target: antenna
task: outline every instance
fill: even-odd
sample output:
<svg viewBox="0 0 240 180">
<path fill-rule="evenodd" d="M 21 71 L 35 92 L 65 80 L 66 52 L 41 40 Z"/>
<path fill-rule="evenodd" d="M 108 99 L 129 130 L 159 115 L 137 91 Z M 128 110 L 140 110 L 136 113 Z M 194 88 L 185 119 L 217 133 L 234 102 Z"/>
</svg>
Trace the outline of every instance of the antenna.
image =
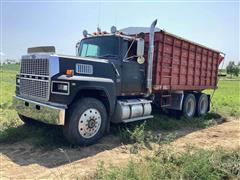
<svg viewBox="0 0 240 180">
<path fill-rule="evenodd" d="M 98 26 L 97 28 L 97 32 L 100 33 L 101 33 L 101 30 Z"/>
<path fill-rule="evenodd" d="M 114 15 L 115 15 L 114 20 L 114 22 L 115 20 L 114 25 L 117 26 L 117 19 L 118 9 L 116 5 L 115 7 L 115 11 Z"/>
<path fill-rule="evenodd" d="M 98 6 L 98 21 L 97 24 L 98 22 L 97 27 L 98 29 L 99 27 L 101 16 L 101 0 L 100 0 Z"/>
</svg>

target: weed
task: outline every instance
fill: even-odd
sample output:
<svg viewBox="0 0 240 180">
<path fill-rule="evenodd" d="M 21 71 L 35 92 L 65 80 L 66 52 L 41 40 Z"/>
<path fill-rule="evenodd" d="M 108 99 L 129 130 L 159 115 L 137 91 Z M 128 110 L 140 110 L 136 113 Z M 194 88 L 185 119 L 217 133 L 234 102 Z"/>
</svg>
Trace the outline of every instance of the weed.
<svg viewBox="0 0 240 180">
<path fill-rule="evenodd" d="M 165 149 L 156 155 L 152 156 L 149 155 L 141 158 L 137 161 L 129 161 L 127 166 L 121 167 L 114 167 L 106 168 L 101 166 L 97 171 L 94 178 L 105 179 L 158 179 L 220 179 L 239 178 L 239 151 L 225 152 L 221 150 L 214 151 L 206 150 L 194 149 L 181 153 L 175 153 L 170 150 L 172 149 Z"/>
<path fill-rule="evenodd" d="M 144 141 L 145 137 L 145 126 L 146 122 L 145 122 L 141 124 L 136 126 L 132 129 L 128 128 L 129 127 L 120 128 L 119 134 L 121 139 L 124 143 L 133 143 L 137 142 L 138 143 L 142 143 Z"/>
</svg>

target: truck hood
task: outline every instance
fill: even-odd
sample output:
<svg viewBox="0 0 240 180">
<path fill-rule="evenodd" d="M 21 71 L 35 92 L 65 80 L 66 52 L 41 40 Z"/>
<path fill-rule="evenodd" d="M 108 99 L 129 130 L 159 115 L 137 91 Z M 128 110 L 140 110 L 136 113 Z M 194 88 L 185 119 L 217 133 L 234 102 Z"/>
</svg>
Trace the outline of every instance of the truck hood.
<svg viewBox="0 0 240 180">
<path fill-rule="evenodd" d="M 56 56 L 64 58 L 69 58 L 79 60 L 90 61 L 102 63 L 109 63 L 109 60 L 100 58 L 96 58 L 86 57 L 82 57 L 74 56 L 64 55 L 56 54 Z"/>
</svg>

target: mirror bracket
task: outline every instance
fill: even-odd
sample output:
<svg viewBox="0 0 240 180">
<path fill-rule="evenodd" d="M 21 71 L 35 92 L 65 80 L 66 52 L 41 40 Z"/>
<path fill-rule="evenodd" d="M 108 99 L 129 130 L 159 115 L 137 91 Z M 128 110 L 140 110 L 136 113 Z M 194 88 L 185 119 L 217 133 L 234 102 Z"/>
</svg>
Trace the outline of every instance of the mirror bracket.
<svg viewBox="0 0 240 180">
<path fill-rule="evenodd" d="M 144 54 L 144 39 L 140 38 L 138 38 L 137 41 L 137 55 L 138 57 L 142 57 Z"/>
</svg>

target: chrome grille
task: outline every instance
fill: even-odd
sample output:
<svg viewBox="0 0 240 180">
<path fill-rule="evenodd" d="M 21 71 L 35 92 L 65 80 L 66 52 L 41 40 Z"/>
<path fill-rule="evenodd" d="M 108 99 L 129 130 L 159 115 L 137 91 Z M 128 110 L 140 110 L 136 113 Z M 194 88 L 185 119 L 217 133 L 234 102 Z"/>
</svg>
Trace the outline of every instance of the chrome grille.
<svg viewBox="0 0 240 180">
<path fill-rule="evenodd" d="M 50 87 L 49 63 L 49 60 L 45 58 L 37 58 L 35 59 L 22 59 L 21 61 L 20 76 L 20 95 L 21 95 L 28 98 L 34 99 L 45 100 L 45 101 L 49 99 Z"/>
<path fill-rule="evenodd" d="M 24 96 L 26 96 L 32 98 L 36 98 L 36 97 L 40 99 L 46 100 L 48 99 L 49 91 L 49 82 L 47 81 L 36 80 L 30 79 L 21 78 L 20 81 L 20 94 Z"/>
<path fill-rule="evenodd" d="M 21 66 L 20 73 L 25 74 L 31 74 L 38 75 L 49 76 L 49 63 L 48 59 L 22 59 L 21 62 Z"/>
</svg>

